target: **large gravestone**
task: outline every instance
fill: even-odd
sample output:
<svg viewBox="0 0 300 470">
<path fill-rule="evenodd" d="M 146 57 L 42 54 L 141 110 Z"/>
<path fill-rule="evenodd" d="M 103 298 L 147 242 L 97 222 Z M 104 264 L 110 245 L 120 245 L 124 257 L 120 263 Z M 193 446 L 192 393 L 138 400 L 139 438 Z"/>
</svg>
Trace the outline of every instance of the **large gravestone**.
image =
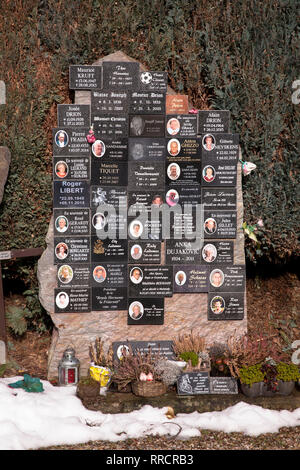
<svg viewBox="0 0 300 470">
<path fill-rule="evenodd" d="M 168 125 L 163 129 L 163 103 L 160 95 L 163 90 L 163 73 L 156 71 L 151 87 L 136 92 L 136 74 L 138 63 L 120 51 L 98 60 L 91 66 L 76 66 L 80 73 L 73 75 L 69 86 L 76 89 L 74 105 L 60 106 L 58 127 L 64 127 L 66 147 L 59 150 L 53 161 L 59 167 L 59 160 L 67 161 L 69 181 L 54 181 L 54 212 L 46 238 L 47 248 L 38 262 L 38 276 L 40 287 L 40 300 L 55 324 L 49 356 L 48 378 L 57 376 L 57 366 L 67 345 L 72 344 L 81 363 L 81 373 L 85 373 L 89 366 L 89 344 L 100 335 L 108 347 L 112 342 L 141 341 L 169 341 L 178 335 L 192 330 L 206 338 L 207 344 L 226 341 L 233 331 L 243 335 L 247 328 L 245 278 L 240 278 L 241 267 L 245 267 L 241 176 L 241 165 L 237 163 L 237 173 L 232 162 L 241 157 L 235 134 L 227 134 L 229 112 L 205 114 L 199 134 L 213 132 L 219 151 L 203 150 L 201 166 L 194 139 L 197 123 L 194 115 L 187 113 L 185 98 L 180 100 L 180 95 L 173 100 Z M 113 205 L 116 199 L 112 189 L 126 187 L 131 200 L 148 204 L 164 186 L 187 203 L 198 204 L 203 197 L 205 207 L 204 245 L 211 245 L 218 252 L 217 265 L 213 259 L 205 258 L 202 251 L 190 247 L 187 239 L 179 243 L 171 237 L 161 243 L 155 240 L 150 247 L 150 240 L 141 242 L 144 254 L 136 266 L 145 275 L 144 282 L 127 290 L 131 273 L 126 264 L 134 264 L 134 241 L 114 240 L 98 241 L 86 213 L 86 202 L 90 197 L 92 217 L 99 198 L 104 197 L 94 189 L 99 182 L 106 187 L 106 195 Z M 103 148 L 109 149 L 109 158 L 97 159 L 97 148 L 92 152 L 93 172 L 89 184 L 85 165 L 86 143 L 81 137 L 87 133 L 84 108 L 76 109 L 76 105 L 91 105 L 95 132 L 102 137 Z M 70 303 L 67 309 L 59 309 L 55 303 L 54 292 L 59 293 L 64 281 L 60 276 L 61 262 L 53 257 L 61 245 L 74 246 L 75 240 L 77 248 L 69 250 L 68 255 L 74 261 L 72 282 L 69 287 Z M 88 292 L 88 263 L 84 257 L 89 249 L 89 239 L 94 248 L 89 268 L 101 263 L 114 282 L 109 286 L 112 297 L 98 295 L 90 281 L 92 296 Z M 58 216 L 67 213 L 69 222 L 68 232 L 57 237 L 53 227 Z M 142 301 L 146 313 L 142 320 L 134 320 L 129 311 L 137 299 Z M 172 125 L 177 122 L 181 130 L 178 136 L 179 152 L 173 152 Z M 157 94 L 157 108 L 162 114 L 153 114 L 153 102 L 148 106 L 148 95 L 151 91 Z M 119 119 L 109 110 L 119 105 L 130 116 L 127 122 L 122 112 Z M 166 156 L 161 137 L 162 129 L 170 143 Z M 96 66 L 108 62 L 101 80 Z M 168 172 L 164 178 L 161 173 L 162 161 L 167 160 Z M 150 180 L 155 185 L 154 192 L 143 190 Z M 128 164 L 123 144 L 126 138 L 129 146 Z M 87 80 L 91 90 L 85 90 L 86 84 L 77 80 L 77 76 Z M 226 287 L 225 291 L 218 289 L 218 275 Z M 152 163 L 146 166 L 139 162 L 146 156 Z M 109 90 L 100 91 L 103 81 L 109 84 Z M 164 289 L 155 281 L 159 276 L 163 281 Z M 166 95 L 177 95 L 168 86 Z M 178 168 L 182 179 L 173 176 Z M 181 287 L 182 275 L 188 281 Z M 103 259 L 103 253 L 111 254 L 107 260 Z M 139 74 L 147 69 L 141 64 Z M 161 240 L 159 227 L 156 239 Z M 217 174 L 216 183 L 209 184 Z M 74 208 L 73 194 L 78 204 Z M 175 197 L 167 193 L 166 198 Z M 53 135 L 54 140 L 59 129 Z"/>
</svg>

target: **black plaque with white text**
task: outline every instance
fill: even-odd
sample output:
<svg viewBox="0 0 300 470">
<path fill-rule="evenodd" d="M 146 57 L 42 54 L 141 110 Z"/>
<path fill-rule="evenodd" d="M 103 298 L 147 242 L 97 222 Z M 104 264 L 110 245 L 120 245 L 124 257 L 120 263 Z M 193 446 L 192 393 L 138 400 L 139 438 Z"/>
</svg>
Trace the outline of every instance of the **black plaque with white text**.
<svg viewBox="0 0 300 470">
<path fill-rule="evenodd" d="M 102 138 L 96 140 L 91 147 L 91 158 L 92 162 L 97 160 L 108 161 L 127 161 L 128 157 L 128 138 L 114 138 Z"/>
<path fill-rule="evenodd" d="M 161 71 L 143 71 L 139 73 L 139 89 L 141 90 L 166 92 L 167 90 L 167 86 L 168 76 L 167 72 Z"/>
<path fill-rule="evenodd" d="M 161 242 L 153 241 L 128 241 L 128 264 L 132 265 L 136 263 L 143 264 L 161 264 Z"/>
<path fill-rule="evenodd" d="M 209 267 L 202 265 L 175 265 L 173 273 L 174 273 L 174 293 L 191 293 L 208 292 L 208 285 Z"/>
<path fill-rule="evenodd" d="M 139 137 L 135 138 L 128 138 L 128 159 L 134 161 L 146 161 L 150 162 L 157 161 L 165 161 L 166 150 L 165 147 L 165 139 L 160 137 L 154 138 L 144 138 Z"/>
<path fill-rule="evenodd" d="M 165 242 L 165 258 L 166 264 L 200 264 L 201 258 L 201 250 L 203 246 L 203 240 L 198 239 L 193 241 L 185 240 L 175 240 L 167 239 Z"/>
<path fill-rule="evenodd" d="M 129 116 L 129 137 L 145 137 L 149 138 L 158 137 L 164 137 L 165 115 L 153 114 L 133 114 Z"/>
<path fill-rule="evenodd" d="M 128 325 L 160 325 L 164 323 L 164 298 L 140 298 L 136 299 L 130 298 L 128 300 Z"/>
<path fill-rule="evenodd" d="M 198 110 L 198 134 L 215 133 L 229 133 L 230 117 L 230 112 L 227 110 L 211 110 L 205 111 Z"/>
<path fill-rule="evenodd" d="M 244 265 L 222 266 L 215 265 L 210 268 L 209 283 L 209 292 L 244 292 L 245 288 L 246 274 Z"/>
<path fill-rule="evenodd" d="M 140 266 L 137 264 L 128 267 L 129 279 L 129 297 L 169 297 L 173 295 L 173 266 L 149 266 L 151 265 Z"/>
<path fill-rule="evenodd" d="M 209 372 L 184 372 L 177 378 L 177 395 L 192 395 L 205 394 L 209 394 L 210 391 L 209 386 Z"/>
<path fill-rule="evenodd" d="M 149 91 L 132 91 L 130 95 L 130 105 L 129 112 L 132 114 L 165 114 L 165 92 Z"/>
<path fill-rule="evenodd" d="M 62 264 L 57 267 L 57 272 L 58 286 L 61 287 L 65 286 L 80 287 L 90 287 L 90 268 L 89 264 Z"/>
<path fill-rule="evenodd" d="M 53 157 L 53 177 L 54 181 L 69 180 L 90 180 L 90 156 L 75 156 L 75 155 L 71 157 L 67 156 Z"/>
<path fill-rule="evenodd" d="M 138 89 L 139 81 L 139 62 L 120 62 L 104 61 L 103 64 L 103 88 L 110 90 L 134 90 Z"/>
<path fill-rule="evenodd" d="M 89 208 L 90 192 L 90 187 L 88 181 L 53 181 L 53 204 L 54 208 Z"/>
<path fill-rule="evenodd" d="M 62 287 L 54 289 L 55 313 L 86 313 L 91 311 L 91 288 L 74 288 Z"/>
<path fill-rule="evenodd" d="M 70 237 L 66 236 L 64 237 L 54 238 L 54 245 L 55 249 L 54 258 L 54 264 L 79 263 L 90 263 L 90 237 Z"/>
<path fill-rule="evenodd" d="M 232 239 L 236 238 L 237 224 L 237 215 L 236 211 L 223 211 L 216 210 L 212 211 L 204 211 L 204 238 L 217 238 Z"/>
<path fill-rule="evenodd" d="M 97 139 L 102 139 L 107 138 L 118 139 L 127 138 L 128 134 L 128 116 L 125 114 L 116 114 L 101 114 L 94 115 L 92 121 L 94 128 L 94 132 Z"/>
<path fill-rule="evenodd" d="M 90 105 L 81 104 L 83 105 L 75 104 L 57 104 L 57 112 L 58 120 L 57 118 L 58 125 L 64 128 L 67 127 L 85 127 L 85 128 L 89 127 L 91 122 L 90 115 Z"/>
<path fill-rule="evenodd" d="M 129 93 L 125 90 L 109 90 L 104 89 L 100 90 L 95 90 L 91 91 L 91 113 L 92 121 L 94 121 L 94 117 L 100 114 L 114 114 L 116 113 L 125 114 L 128 112 L 129 100 Z"/>
<path fill-rule="evenodd" d="M 98 88 L 102 88 L 102 66 L 86 65 L 71 65 L 69 68 L 69 88 L 72 89 L 90 90 Z"/>
<path fill-rule="evenodd" d="M 229 320 L 242 320 L 244 317 L 244 293 L 240 292 L 236 293 L 212 293 L 212 292 L 208 294 L 208 320 L 216 321 Z"/>
<path fill-rule="evenodd" d="M 90 209 L 65 209 L 54 209 L 53 213 L 54 215 L 53 221 L 54 223 L 54 236 L 79 235 L 90 235 Z"/>
<path fill-rule="evenodd" d="M 86 139 L 89 129 L 88 127 L 68 127 L 60 128 L 53 128 L 52 132 L 53 142 L 53 155 L 56 156 L 67 155 L 65 156 L 82 155 L 90 155 L 90 146 Z"/>
<path fill-rule="evenodd" d="M 232 265 L 234 260 L 234 242 L 226 240 L 211 240 L 207 241 L 207 239 L 203 245 L 201 253 L 202 254 L 201 263 L 208 264 L 219 264 Z"/>
<path fill-rule="evenodd" d="M 197 137 L 197 114 L 175 114 L 173 115 L 166 115 L 166 137 L 186 137 L 184 138 L 192 137 Z"/>
<path fill-rule="evenodd" d="M 202 202 L 204 210 L 215 210 L 213 209 L 222 210 L 237 210 L 237 199 L 236 188 L 217 188 L 211 187 L 213 188 L 202 188 Z"/>
<path fill-rule="evenodd" d="M 106 238 L 102 240 L 95 236 L 91 236 L 91 261 L 95 263 L 112 262 L 126 262 L 128 257 L 128 244 L 127 240 L 111 239 Z"/>
</svg>

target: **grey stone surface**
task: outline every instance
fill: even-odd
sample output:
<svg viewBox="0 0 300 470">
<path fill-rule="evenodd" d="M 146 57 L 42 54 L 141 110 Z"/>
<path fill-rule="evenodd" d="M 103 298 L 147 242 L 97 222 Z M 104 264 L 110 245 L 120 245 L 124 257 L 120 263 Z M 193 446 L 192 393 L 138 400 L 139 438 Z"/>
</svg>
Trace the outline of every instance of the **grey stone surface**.
<svg viewBox="0 0 300 470">
<path fill-rule="evenodd" d="M 0 80 L 0 105 L 2 104 L 6 104 L 6 86 L 4 82 L 5 81 Z"/>
<path fill-rule="evenodd" d="M 89 345 L 96 337 L 100 336 L 107 346 L 114 341 L 133 340 L 171 340 L 181 333 L 193 331 L 205 337 L 208 345 L 215 341 L 225 342 L 234 331 L 241 336 L 247 329 L 246 300 L 245 294 L 245 318 L 241 321 L 230 321 L 216 322 L 207 320 L 207 294 L 177 294 L 165 299 L 165 319 L 163 325 L 127 325 L 127 311 L 113 311 L 93 312 L 77 314 L 73 313 L 54 314 L 54 288 L 57 287 L 56 276 L 57 268 L 53 264 L 53 223 L 51 219 L 46 239 L 47 247 L 38 263 L 38 276 L 40 287 L 39 295 L 41 303 L 51 316 L 55 326 L 48 362 L 48 378 L 56 377 L 58 364 L 66 347 L 72 344 L 81 363 L 81 375 L 85 374 L 89 366 Z M 241 165 L 238 163 L 237 192 L 237 237 L 234 241 L 234 264 L 245 264 L 244 245 L 244 237 L 242 229 L 243 213 L 243 208 L 241 174 Z M 119 51 L 97 61 L 94 65 L 101 64 L 102 60 L 127 61 L 134 60 Z M 75 91 L 75 104 L 90 104 L 90 91 Z M 168 93 L 175 94 L 173 90 L 168 87 Z M 146 70 L 144 66 L 141 66 L 142 70 Z"/>
<path fill-rule="evenodd" d="M 1 202 L 3 197 L 4 189 L 8 174 L 11 160 L 11 156 L 10 152 L 8 148 L 3 146 L 0 146 L 0 204 Z"/>
<path fill-rule="evenodd" d="M 4 341 L 2 340 L 0 340 L 0 365 L 6 363 L 6 346 Z"/>
</svg>

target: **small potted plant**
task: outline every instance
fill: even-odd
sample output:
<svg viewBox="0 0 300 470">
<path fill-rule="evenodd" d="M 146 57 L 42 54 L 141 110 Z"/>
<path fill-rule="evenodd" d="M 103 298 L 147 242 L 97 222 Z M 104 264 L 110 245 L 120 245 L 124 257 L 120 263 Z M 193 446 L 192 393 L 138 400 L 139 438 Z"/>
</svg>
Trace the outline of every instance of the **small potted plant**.
<svg viewBox="0 0 300 470">
<path fill-rule="evenodd" d="M 173 348 L 175 353 L 180 360 L 185 361 L 187 365 L 184 371 L 189 372 L 197 371 L 201 371 L 210 372 L 211 368 L 209 354 L 205 346 L 205 338 L 199 335 L 194 334 L 192 330 L 190 333 L 186 334 L 179 335 L 177 338 L 173 339 Z"/>
<path fill-rule="evenodd" d="M 112 377 L 113 354 L 111 346 L 105 354 L 104 350 L 104 343 L 99 336 L 93 344 L 89 344 L 89 350 L 91 362 L 90 370 L 90 374 L 93 379 L 99 382 L 101 387 L 109 387 Z"/>
<path fill-rule="evenodd" d="M 229 364 L 228 351 L 226 344 L 215 342 L 209 348 L 209 354 L 211 361 L 211 377 L 230 377 L 231 375 L 230 370 L 228 364 Z"/>
<path fill-rule="evenodd" d="M 93 398 L 97 397 L 100 393 L 100 383 L 92 378 L 91 376 L 81 377 L 77 385 L 76 391 L 76 395 L 80 398 L 83 399 L 89 398 Z"/>
</svg>

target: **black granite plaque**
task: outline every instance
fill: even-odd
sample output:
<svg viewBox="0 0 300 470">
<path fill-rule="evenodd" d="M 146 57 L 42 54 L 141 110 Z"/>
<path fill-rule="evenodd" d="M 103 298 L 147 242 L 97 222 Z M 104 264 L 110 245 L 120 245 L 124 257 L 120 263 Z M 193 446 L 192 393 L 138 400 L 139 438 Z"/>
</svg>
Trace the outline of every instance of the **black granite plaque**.
<svg viewBox="0 0 300 470">
<path fill-rule="evenodd" d="M 239 156 L 239 134 L 232 134 L 228 133 L 222 134 L 214 134 L 209 133 L 202 135 L 202 157 L 203 163 L 207 163 L 209 164 L 215 162 L 221 163 L 226 162 L 237 163 Z"/>
<path fill-rule="evenodd" d="M 197 115 L 193 114 L 175 114 L 171 115 L 169 113 L 166 117 L 166 137 L 197 137 Z"/>
<path fill-rule="evenodd" d="M 159 71 L 144 71 L 139 73 L 139 89 L 141 90 L 166 92 L 167 90 L 167 85 L 168 77 L 167 72 Z"/>
<path fill-rule="evenodd" d="M 95 263 L 112 262 L 126 262 L 128 257 L 128 244 L 127 240 L 112 239 L 106 239 L 102 240 L 95 236 L 91 236 L 91 261 Z"/>
<path fill-rule="evenodd" d="M 210 390 L 209 385 L 209 372 L 183 372 L 177 380 L 177 395 L 192 395 L 205 394 L 209 394 Z"/>
<path fill-rule="evenodd" d="M 126 138 L 114 139 L 110 138 L 106 138 L 102 139 L 98 139 L 92 144 L 91 151 L 91 155 L 92 161 L 96 160 L 109 161 L 127 161 L 128 157 L 128 139 Z"/>
<path fill-rule="evenodd" d="M 97 90 L 91 91 L 91 118 L 93 122 L 95 117 L 102 114 L 118 114 L 116 113 L 124 114 L 128 113 L 129 99 L 129 93 L 125 90 L 110 90 L 105 89 L 101 90 Z"/>
<path fill-rule="evenodd" d="M 201 250 L 203 246 L 203 240 L 198 239 L 194 241 L 184 240 L 175 240 L 169 239 L 165 241 L 165 260 L 166 264 L 199 264 L 201 260 Z"/>
<path fill-rule="evenodd" d="M 90 105 L 68 104 L 57 104 L 57 118 L 58 126 L 65 128 L 66 127 L 89 127 L 91 123 L 90 114 Z"/>
<path fill-rule="evenodd" d="M 127 287 L 127 264 L 123 263 L 105 263 L 99 264 L 93 263 L 91 267 L 91 277 L 92 287 Z"/>
<path fill-rule="evenodd" d="M 114 162 L 107 161 L 103 161 L 100 159 L 93 159 L 91 165 L 91 185 L 110 186 L 127 186 L 127 170 L 128 166 L 126 162 L 112 161 Z"/>
<path fill-rule="evenodd" d="M 201 182 L 202 186 L 209 187 L 221 187 L 236 186 L 237 180 L 237 164 L 230 161 L 225 161 L 221 163 L 216 161 L 212 161 L 211 163 L 204 162 L 202 163 Z"/>
<path fill-rule="evenodd" d="M 90 260 L 90 237 L 67 237 L 54 237 L 54 264 L 84 263 L 88 263 Z"/>
<path fill-rule="evenodd" d="M 71 65 L 69 68 L 69 89 L 75 89 L 90 90 L 98 88 L 102 88 L 102 66 L 84 65 Z"/>
<path fill-rule="evenodd" d="M 160 325 L 164 323 L 164 298 L 128 298 L 128 325 Z"/>
<path fill-rule="evenodd" d="M 83 313 L 91 311 L 91 288 L 73 288 L 63 287 L 54 289 L 55 313 Z"/>
<path fill-rule="evenodd" d="M 149 138 L 158 137 L 164 137 L 165 133 L 164 129 L 165 127 L 165 115 L 153 114 L 149 115 L 143 114 L 133 114 L 129 116 L 129 137 L 145 137 Z"/>
<path fill-rule="evenodd" d="M 210 377 L 210 393 L 213 394 L 237 394 L 238 392 L 238 388 L 237 381 L 235 378 L 231 377 Z"/>
<path fill-rule="evenodd" d="M 165 161 L 166 152 L 165 145 L 165 138 L 161 138 L 129 138 L 128 149 L 128 159 L 134 161 L 146 161 L 150 162 L 155 161 Z"/>
<path fill-rule="evenodd" d="M 208 320 L 218 321 L 223 320 L 242 320 L 244 317 L 244 293 L 240 292 L 236 293 L 208 293 Z"/>
<path fill-rule="evenodd" d="M 53 181 L 53 208 L 89 208 L 90 190 L 89 183 L 86 181 Z"/>
<path fill-rule="evenodd" d="M 127 211 L 127 186 L 121 187 L 122 186 L 117 187 L 103 186 L 91 186 L 91 207 L 96 209 L 97 208 L 101 208 L 105 206 L 109 205 L 113 206 L 116 210 L 121 211 Z"/>
<path fill-rule="evenodd" d="M 64 155 L 68 156 L 79 155 L 90 155 L 90 145 L 87 141 L 86 137 L 88 133 L 89 129 L 88 127 L 78 127 L 70 128 L 64 127 L 66 128 L 53 128 L 52 132 L 53 142 L 53 155 L 56 156 Z"/>
<path fill-rule="evenodd" d="M 183 162 L 201 162 L 201 138 L 179 138 L 175 137 L 170 139 L 166 139 L 166 144 L 167 160 L 174 161 L 178 163 Z"/>
<path fill-rule="evenodd" d="M 174 161 L 172 162 L 169 161 L 166 165 L 166 184 L 170 186 L 176 187 L 178 185 L 188 185 L 193 184 L 191 185 L 199 184 L 201 177 L 201 164 L 196 162 L 182 162 L 178 163 Z"/>
<path fill-rule="evenodd" d="M 97 235 L 98 238 L 103 240 L 107 238 L 110 239 L 121 238 L 125 238 L 127 235 L 127 214 L 123 212 L 115 211 L 112 207 L 107 210 L 103 207 L 99 206 L 96 211 L 91 211 L 91 235 Z"/>
<path fill-rule="evenodd" d="M 198 113 L 198 134 L 215 133 L 229 133 L 230 116 L 230 112 L 226 110 L 213 110 L 203 111 L 199 110 Z"/>
<path fill-rule="evenodd" d="M 236 188 L 215 188 L 202 188 L 202 202 L 204 210 L 237 210 L 237 195 Z"/>
<path fill-rule="evenodd" d="M 208 292 L 208 288 L 209 268 L 203 265 L 175 265 L 173 273 L 174 273 L 174 293 L 193 293 Z"/>
<path fill-rule="evenodd" d="M 245 282 L 246 274 L 244 265 L 223 266 L 216 266 L 216 265 L 210 268 L 209 283 L 209 292 L 244 292 L 245 288 Z"/>
<path fill-rule="evenodd" d="M 92 310 L 95 311 L 125 310 L 127 310 L 127 288 L 121 287 L 92 287 Z"/>
<path fill-rule="evenodd" d="M 90 269 L 89 264 L 63 264 L 58 266 L 57 271 L 58 286 L 61 287 L 65 286 L 80 287 L 90 287 Z"/>
<path fill-rule="evenodd" d="M 137 263 L 142 264 L 161 264 L 161 242 L 152 241 L 148 242 L 144 241 L 128 241 L 128 263 L 131 264 Z"/>
<path fill-rule="evenodd" d="M 164 174 L 165 166 L 164 162 L 128 162 L 128 189 L 133 190 L 146 189 L 155 191 L 164 190 L 165 182 Z"/>
<path fill-rule="evenodd" d="M 133 90 L 138 89 L 139 81 L 139 62 L 116 62 L 104 61 L 103 64 L 103 88 L 111 90 Z"/>
<path fill-rule="evenodd" d="M 123 115 L 115 113 L 117 114 L 112 114 L 94 115 L 92 120 L 94 131 L 95 136 L 97 140 L 101 140 L 106 138 L 119 139 L 126 138 L 128 135 L 128 116 L 124 114 Z"/>
<path fill-rule="evenodd" d="M 159 297 L 171 297 L 173 294 L 173 266 L 152 266 L 148 265 L 142 266 L 137 265 L 132 265 L 128 267 L 129 285 L 129 297 L 135 298 L 136 297 L 150 297 L 154 298 Z"/>
<path fill-rule="evenodd" d="M 156 91 L 132 91 L 130 97 L 130 101 L 129 112 L 132 114 L 165 114 L 165 93 Z"/>
<path fill-rule="evenodd" d="M 53 220 L 54 224 L 54 234 L 57 238 L 57 236 L 76 235 L 90 235 L 90 213 L 89 209 L 65 209 L 53 209 L 54 216 Z"/>
<path fill-rule="evenodd" d="M 171 214 L 170 220 L 171 219 L 170 233 L 169 237 L 163 230 L 163 237 L 167 239 L 172 238 L 170 239 L 183 240 L 193 240 L 198 237 L 202 235 L 196 232 L 196 220 L 195 209 L 191 209 L 191 212 L 187 212 L 186 210 L 181 213 L 177 213 Z"/>
<path fill-rule="evenodd" d="M 139 217 L 128 217 L 128 235 L 129 239 L 134 240 L 149 240 L 157 241 L 162 239 L 162 215 L 158 213 L 153 216 L 145 214 Z M 133 206 L 129 209 L 131 210 Z"/>
<path fill-rule="evenodd" d="M 232 241 L 220 241 L 210 240 L 209 242 L 205 242 L 202 249 L 201 254 L 202 256 L 201 263 L 208 264 L 216 264 L 214 263 L 225 265 L 223 264 L 229 265 L 233 264 L 234 258 L 234 250 L 233 246 L 234 242 Z"/>
<path fill-rule="evenodd" d="M 57 181 L 66 180 L 90 180 L 90 156 L 75 156 L 75 155 L 71 157 L 67 156 L 53 157 L 53 179 Z"/>
<path fill-rule="evenodd" d="M 165 198 L 164 191 L 157 192 L 149 190 L 141 190 L 137 191 L 128 191 L 128 207 L 135 205 L 136 210 L 150 212 L 153 205 L 160 208 L 165 201 L 164 196 Z"/>
<path fill-rule="evenodd" d="M 145 355 L 150 351 L 154 354 L 159 354 L 165 358 L 169 360 L 175 360 L 176 358 L 173 348 L 173 341 L 169 340 L 164 340 L 160 341 L 158 340 L 156 341 L 135 341 L 113 342 L 112 344 L 114 361 L 118 361 L 122 359 L 131 350 L 134 354 L 138 352 Z"/>
<path fill-rule="evenodd" d="M 237 224 L 237 215 L 236 211 L 219 211 L 204 211 L 204 238 L 222 238 L 227 239 L 236 238 Z"/>
<path fill-rule="evenodd" d="M 166 188 L 166 202 L 171 208 L 177 205 L 181 205 L 183 211 L 184 205 L 190 205 L 194 207 L 201 204 L 202 199 L 201 198 L 201 188 L 199 184 L 183 185 L 178 184 L 174 186 L 170 184 Z"/>
</svg>

